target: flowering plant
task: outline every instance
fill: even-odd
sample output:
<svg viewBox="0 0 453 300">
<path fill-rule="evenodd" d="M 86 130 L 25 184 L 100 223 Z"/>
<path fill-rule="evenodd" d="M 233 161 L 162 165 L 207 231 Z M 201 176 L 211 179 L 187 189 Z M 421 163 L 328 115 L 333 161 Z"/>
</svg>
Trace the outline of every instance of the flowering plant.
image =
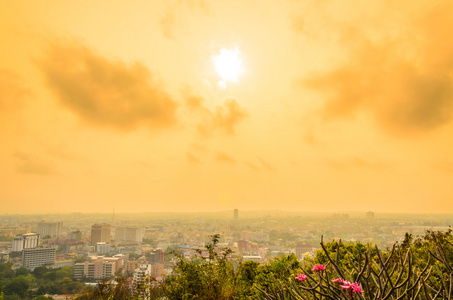
<svg viewBox="0 0 453 300">
<path fill-rule="evenodd" d="M 316 272 L 323 271 L 325 270 L 325 266 L 321 265 L 315 265 L 312 269 L 312 271 Z"/>
<path fill-rule="evenodd" d="M 340 278 L 336 278 L 338 279 L 331 280 L 331 282 L 339 284 L 341 288 L 347 290 L 348 292 L 349 299 L 353 299 L 352 298 L 354 295 L 354 293 L 364 293 L 363 289 L 362 291 L 362 287 L 360 284 L 359 286 L 357 282 L 352 283 L 346 280 Z"/>
<path fill-rule="evenodd" d="M 296 277 L 295 278 L 295 279 L 301 281 L 299 282 L 303 282 L 307 277 L 307 275 L 302 273 L 301 273 Z"/>
</svg>

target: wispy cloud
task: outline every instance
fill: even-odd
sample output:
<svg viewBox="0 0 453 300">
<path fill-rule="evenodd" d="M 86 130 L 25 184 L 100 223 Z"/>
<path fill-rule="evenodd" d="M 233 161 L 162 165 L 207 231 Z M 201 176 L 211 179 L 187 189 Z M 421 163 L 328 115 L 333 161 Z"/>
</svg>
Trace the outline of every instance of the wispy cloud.
<svg viewBox="0 0 453 300">
<path fill-rule="evenodd" d="M 210 12 L 210 6 L 206 1 L 202 0 L 179 0 L 169 4 L 166 8 L 159 21 L 160 27 L 164 36 L 169 39 L 175 39 L 177 35 L 177 32 L 183 29 L 186 29 L 186 24 L 185 20 L 187 17 L 187 11 L 198 16 L 201 15 L 208 15 Z"/>
<path fill-rule="evenodd" d="M 193 163 L 199 163 L 201 162 L 199 158 L 189 153 L 186 153 L 186 158 L 188 162 Z"/>
<path fill-rule="evenodd" d="M 260 159 L 261 165 L 267 170 L 272 171 L 276 171 L 276 168 L 274 166 L 267 162 L 262 159 Z"/>
<path fill-rule="evenodd" d="M 19 109 L 23 106 L 25 97 L 30 94 L 30 92 L 24 83 L 24 79 L 14 72 L 10 70 L 0 69 L 0 113 L 11 113 L 11 112 Z"/>
<path fill-rule="evenodd" d="M 328 159 L 324 162 L 329 166 L 336 169 L 352 169 L 356 168 L 359 169 L 382 170 L 386 170 L 392 167 L 392 164 L 376 159 L 362 158 L 364 157 L 355 156 L 349 159 L 339 160 Z"/>
<path fill-rule="evenodd" d="M 216 156 L 216 160 L 220 162 L 231 163 L 236 163 L 236 160 L 234 158 L 223 152 L 217 152 Z"/>
<path fill-rule="evenodd" d="M 52 165 L 49 163 L 41 160 L 35 157 L 29 155 L 25 153 L 16 151 L 14 157 L 18 159 L 18 164 L 17 162 L 16 168 L 17 172 L 25 174 L 48 175 L 53 174 Z"/>
<path fill-rule="evenodd" d="M 261 171 L 261 168 L 254 164 L 255 163 L 248 162 L 244 164 L 253 170 L 256 171 Z"/>
</svg>

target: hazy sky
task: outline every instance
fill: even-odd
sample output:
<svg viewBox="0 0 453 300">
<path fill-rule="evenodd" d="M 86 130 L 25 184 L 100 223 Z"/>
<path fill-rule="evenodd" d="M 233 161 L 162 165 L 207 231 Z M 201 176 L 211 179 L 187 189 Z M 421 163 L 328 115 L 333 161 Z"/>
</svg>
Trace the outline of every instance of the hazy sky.
<svg viewBox="0 0 453 300">
<path fill-rule="evenodd" d="M 453 1 L 332 1 L 328 0 L 298 1 L 231 0 L 221 1 L 186 0 L 170 1 L 16 1 L 0 0 L 0 204 L 2 213 L 67 212 L 97 212 L 189 211 L 277 209 L 323 211 L 453 212 Z"/>
</svg>

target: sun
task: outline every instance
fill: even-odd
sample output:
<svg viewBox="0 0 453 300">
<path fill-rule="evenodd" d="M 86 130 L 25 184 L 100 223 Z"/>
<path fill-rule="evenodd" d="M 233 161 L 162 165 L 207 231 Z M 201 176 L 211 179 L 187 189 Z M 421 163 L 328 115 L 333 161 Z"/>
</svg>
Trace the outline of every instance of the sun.
<svg viewBox="0 0 453 300">
<path fill-rule="evenodd" d="M 217 73 L 222 79 L 219 83 L 219 87 L 224 88 L 226 87 L 226 81 L 234 82 L 238 82 L 239 76 L 242 74 L 243 70 L 241 54 L 238 48 L 230 49 L 225 49 L 221 49 L 219 54 L 213 57 L 213 63 Z"/>
</svg>

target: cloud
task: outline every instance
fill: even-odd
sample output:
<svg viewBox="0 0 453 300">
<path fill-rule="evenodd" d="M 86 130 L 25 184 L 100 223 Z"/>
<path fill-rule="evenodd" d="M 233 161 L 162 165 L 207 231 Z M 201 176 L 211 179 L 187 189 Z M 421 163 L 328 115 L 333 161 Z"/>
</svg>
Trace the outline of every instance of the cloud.
<svg viewBox="0 0 453 300">
<path fill-rule="evenodd" d="M 167 8 L 159 21 L 159 24 L 161 28 L 163 34 L 166 38 L 170 39 L 174 39 L 175 37 L 175 28 L 177 27 L 179 20 L 176 16 L 176 13 L 173 8 Z"/>
<path fill-rule="evenodd" d="M 230 135 L 234 135 L 236 126 L 243 121 L 248 115 L 247 111 L 240 104 L 235 98 L 229 98 L 225 99 L 222 104 L 217 106 L 212 110 L 208 109 L 204 104 L 205 101 L 203 97 L 195 93 L 188 88 L 182 90 L 182 93 L 185 100 L 185 105 L 193 115 L 192 115 L 191 119 L 196 119 L 196 126 L 199 132 L 203 136 L 208 137 L 217 132 L 219 132 Z"/>
<path fill-rule="evenodd" d="M 31 93 L 25 85 L 23 78 L 14 72 L 10 70 L 0 69 L 0 113 L 9 113 L 20 109 L 24 103 L 24 98 Z"/>
<path fill-rule="evenodd" d="M 246 162 L 248 163 L 246 163 L 244 164 L 253 170 L 256 171 L 261 171 L 261 168 L 250 162 Z"/>
<path fill-rule="evenodd" d="M 96 54 L 91 50 L 81 45 L 71 44 L 72 45 L 51 44 L 46 57 L 38 63 L 46 77 L 50 89 L 56 94 L 57 98 L 63 105 L 76 114 L 83 120 L 93 124 L 107 126 L 123 130 L 130 130 L 139 126 L 145 125 L 152 129 L 169 127 L 176 123 L 175 114 L 177 104 L 162 88 L 160 83 L 147 67 L 140 63 L 127 64 L 120 61 L 111 60 Z"/>
<path fill-rule="evenodd" d="M 187 12 L 198 15 L 200 14 L 208 15 L 210 12 L 210 6 L 203 0 L 180 0 L 166 7 L 165 11 L 160 18 L 159 23 L 161 29 L 164 36 L 169 39 L 175 39 L 178 30 L 182 29 L 187 30 L 187 25 L 185 21 L 187 17 Z"/>
<path fill-rule="evenodd" d="M 260 161 L 263 167 L 268 170 L 271 171 L 276 171 L 276 168 L 267 162 L 262 159 L 260 159 Z"/>
<path fill-rule="evenodd" d="M 216 160 L 220 162 L 232 163 L 236 163 L 235 159 L 223 152 L 218 152 L 216 155 Z"/>
<path fill-rule="evenodd" d="M 187 88 L 182 92 L 186 95 L 185 98 L 185 103 L 188 108 L 193 111 L 201 110 L 205 110 L 205 108 L 203 106 L 204 99 L 199 95 L 198 94 L 194 94 L 190 89 L 191 88 Z"/>
<path fill-rule="evenodd" d="M 234 129 L 237 124 L 244 120 L 247 114 L 243 108 L 239 104 L 235 99 L 230 98 L 225 100 L 223 106 L 218 106 L 213 118 L 213 127 L 219 128 L 223 130 L 229 134 L 234 134 Z"/>
<path fill-rule="evenodd" d="M 19 162 L 16 167 L 16 169 L 19 173 L 28 174 L 47 175 L 52 174 L 52 168 L 51 164 L 42 161 L 27 154 L 20 152 L 16 152 L 13 156 L 17 158 Z"/>
<path fill-rule="evenodd" d="M 453 174 L 453 162 L 446 161 L 443 161 L 435 163 L 434 162 L 433 167 L 436 169 L 441 170 L 447 173 L 452 174 Z"/>
<path fill-rule="evenodd" d="M 342 170 L 354 168 L 360 169 L 379 170 L 385 170 L 391 168 L 391 164 L 374 159 L 367 159 L 360 157 L 356 156 L 349 159 L 341 161 L 337 160 L 333 160 L 327 159 L 325 164 L 336 169 L 342 169 Z"/>
<path fill-rule="evenodd" d="M 449 1 L 442 1 L 412 9 L 410 12 L 401 11 L 397 14 L 387 13 L 397 8 L 389 7 L 381 10 L 381 18 L 374 16 L 381 21 L 385 19 L 387 23 L 397 28 L 385 27 L 380 31 L 376 29 L 377 25 L 370 21 L 355 18 L 337 23 L 332 22 L 338 29 L 340 47 L 346 50 L 347 58 L 343 62 L 327 71 L 317 72 L 303 78 L 301 82 L 306 87 L 320 91 L 328 98 L 322 110 L 323 115 L 326 120 L 338 118 L 352 118 L 359 112 L 363 111 L 372 114 L 380 125 L 388 131 L 396 135 L 428 132 L 451 122 L 453 118 L 453 40 L 448 28 L 453 28 L 453 3 Z"/>
<path fill-rule="evenodd" d="M 200 160 L 195 156 L 189 153 L 186 153 L 186 158 L 188 162 L 193 163 L 200 163 Z"/>
</svg>

